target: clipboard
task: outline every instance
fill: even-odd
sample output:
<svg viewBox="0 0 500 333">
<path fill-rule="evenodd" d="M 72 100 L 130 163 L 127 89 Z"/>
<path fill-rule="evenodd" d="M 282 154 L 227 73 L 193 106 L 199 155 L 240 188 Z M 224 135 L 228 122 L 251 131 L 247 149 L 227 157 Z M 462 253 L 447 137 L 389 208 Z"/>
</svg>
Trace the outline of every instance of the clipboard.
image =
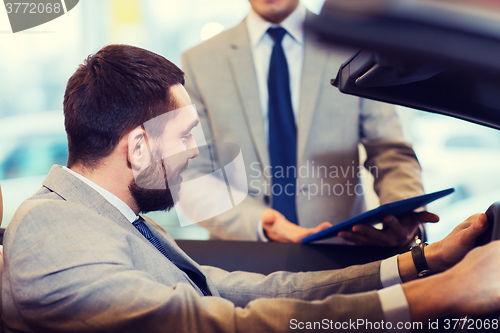
<svg viewBox="0 0 500 333">
<path fill-rule="evenodd" d="M 367 224 L 381 221 L 385 216 L 390 215 L 398 216 L 412 211 L 418 208 L 426 205 L 434 201 L 455 192 L 455 188 L 449 188 L 444 190 L 405 199 L 385 204 L 374 209 L 363 213 L 321 231 L 303 238 L 302 243 L 306 243 L 333 237 L 337 235 L 338 232 L 348 229 L 354 225 L 359 224 Z"/>
</svg>

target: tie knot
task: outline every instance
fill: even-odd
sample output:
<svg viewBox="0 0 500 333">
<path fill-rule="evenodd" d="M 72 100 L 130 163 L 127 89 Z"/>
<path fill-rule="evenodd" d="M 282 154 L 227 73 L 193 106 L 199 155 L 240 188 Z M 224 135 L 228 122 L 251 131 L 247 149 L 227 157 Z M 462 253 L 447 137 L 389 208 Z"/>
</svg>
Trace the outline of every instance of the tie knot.
<svg viewBox="0 0 500 333">
<path fill-rule="evenodd" d="M 134 226 L 136 224 L 143 223 L 145 221 L 142 216 L 138 215 L 137 216 L 137 217 L 135 221 L 133 222 Z"/>
<path fill-rule="evenodd" d="M 284 28 L 280 27 L 276 27 L 274 28 L 272 27 L 268 29 L 267 32 L 271 37 L 274 40 L 275 44 L 281 44 L 281 42 L 284 36 L 287 32 Z"/>
<path fill-rule="evenodd" d="M 143 236 L 149 240 L 149 239 L 153 237 L 153 235 L 145 223 L 144 219 L 140 216 L 132 223 L 136 228 Z"/>
</svg>

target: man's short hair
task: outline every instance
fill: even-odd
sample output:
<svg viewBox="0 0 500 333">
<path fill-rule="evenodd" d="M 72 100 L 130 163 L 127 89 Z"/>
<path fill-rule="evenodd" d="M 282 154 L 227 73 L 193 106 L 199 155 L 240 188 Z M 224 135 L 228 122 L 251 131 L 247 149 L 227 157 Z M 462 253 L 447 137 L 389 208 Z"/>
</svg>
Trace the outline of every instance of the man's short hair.
<svg viewBox="0 0 500 333">
<path fill-rule="evenodd" d="M 176 101 L 169 95 L 170 87 L 177 84 L 184 84 L 184 72 L 165 58 L 147 50 L 127 45 L 110 45 L 103 48 L 95 54 L 88 57 L 68 81 L 64 98 L 65 127 L 67 132 L 69 157 L 67 162 L 68 168 L 77 163 L 89 168 L 94 168 L 99 160 L 107 156 L 114 150 L 121 138 L 136 127 L 153 118 L 170 110 L 176 109 Z"/>
</svg>

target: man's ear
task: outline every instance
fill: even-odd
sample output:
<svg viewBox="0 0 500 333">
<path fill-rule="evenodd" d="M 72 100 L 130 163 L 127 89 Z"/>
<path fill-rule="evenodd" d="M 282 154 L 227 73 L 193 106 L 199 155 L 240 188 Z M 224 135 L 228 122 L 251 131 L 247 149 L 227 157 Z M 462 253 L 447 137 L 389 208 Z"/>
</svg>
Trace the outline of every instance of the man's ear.
<svg viewBox="0 0 500 333">
<path fill-rule="evenodd" d="M 128 138 L 128 160 L 132 167 L 133 171 L 139 172 L 149 166 L 151 160 L 150 159 L 149 149 L 147 145 L 147 141 L 145 135 L 145 131 L 140 126 L 130 132 Z"/>
</svg>

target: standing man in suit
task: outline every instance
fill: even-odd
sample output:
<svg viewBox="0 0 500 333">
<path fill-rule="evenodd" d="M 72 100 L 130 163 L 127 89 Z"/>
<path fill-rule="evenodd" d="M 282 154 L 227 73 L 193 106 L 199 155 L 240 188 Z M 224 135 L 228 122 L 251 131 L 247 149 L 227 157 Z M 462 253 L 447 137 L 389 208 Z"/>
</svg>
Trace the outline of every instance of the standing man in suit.
<svg viewBox="0 0 500 333">
<path fill-rule="evenodd" d="M 344 95 L 330 85 L 330 80 L 335 77 L 341 64 L 350 57 L 352 52 L 322 43 L 303 23 L 315 17 L 297 0 L 249 0 L 251 7 L 249 14 L 239 25 L 220 34 L 183 54 L 182 58 L 186 79 L 186 88 L 197 108 L 205 136 L 210 142 L 231 142 L 240 145 L 248 180 L 249 196 L 232 210 L 201 222 L 215 239 L 300 241 L 303 237 L 365 211 L 364 191 L 360 183 L 360 174 L 358 144 L 363 143 L 367 153 L 366 167 L 375 177 L 374 187 L 382 204 L 422 194 L 421 170 L 413 149 L 403 140 L 401 127 L 393 106 Z M 422 216 L 414 215 L 400 221 L 393 217 L 387 217 L 384 232 L 362 225 L 354 227 L 352 232 L 342 232 L 340 237 L 360 245 L 394 246 L 406 243 L 413 239 Z M 210 169 L 213 158 L 225 160 L 227 156 L 210 156 L 202 152 L 187 174 L 196 177 Z"/>
<path fill-rule="evenodd" d="M 4 235 L 5 264 L 2 282 L 2 321 L 6 332 L 204 332 L 282 332 L 314 325 L 314 329 L 343 327 L 354 328 L 358 331 L 372 331 L 368 325 L 403 325 L 451 314 L 482 314 L 500 309 L 499 272 L 497 263 L 500 247 L 498 242 L 473 251 L 455 266 L 473 246 L 477 236 L 487 228 L 485 214 L 473 215 L 443 240 L 420 250 L 432 272 L 441 274 L 403 284 L 399 283 L 416 279 L 418 271 L 409 253 L 383 261 L 341 270 L 303 273 L 278 272 L 268 275 L 240 272 L 230 273 L 214 267 L 201 267 L 186 255 L 163 229 L 152 221 L 141 216 L 140 212 L 170 209 L 178 198 L 182 172 L 198 152 L 191 132 L 199 119 L 184 88 L 182 71 L 167 60 L 146 50 L 124 45 L 109 45 L 87 59 L 69 80 L 64 99 L 65 126 L 68 136 L 68 167 L 54 166 L 38 192 L 19 207 Z"/>
</svg>

